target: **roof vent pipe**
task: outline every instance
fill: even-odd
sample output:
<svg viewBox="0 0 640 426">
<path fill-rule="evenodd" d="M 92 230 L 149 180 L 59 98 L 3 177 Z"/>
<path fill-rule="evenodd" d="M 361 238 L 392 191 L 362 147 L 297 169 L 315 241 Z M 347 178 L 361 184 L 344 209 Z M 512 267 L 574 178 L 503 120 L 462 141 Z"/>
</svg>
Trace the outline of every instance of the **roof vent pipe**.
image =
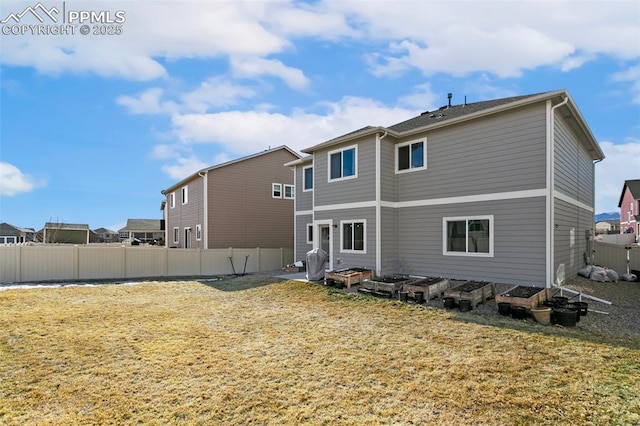
<svg viewBox="0 0 640 426">
<path fill-rule="evenodd" d="M 451 106 L 452 93 L 448 93 L 447 95 L 448 101 L 448 108 L 451 108 L 452 104 Z"/>
</svg>

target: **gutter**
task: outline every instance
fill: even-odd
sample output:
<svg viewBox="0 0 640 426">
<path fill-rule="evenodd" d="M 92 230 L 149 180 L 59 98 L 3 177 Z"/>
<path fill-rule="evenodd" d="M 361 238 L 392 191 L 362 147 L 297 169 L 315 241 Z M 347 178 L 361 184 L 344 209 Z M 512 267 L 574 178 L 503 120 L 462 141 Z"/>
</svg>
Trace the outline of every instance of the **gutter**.
<svg viewBox="0 0 640 426">
<path fill-rule="evenodd" d="M 376 275 L 381 275 L 381 248 L 382 244 L 381 239 L 381 168 L 381 141 L 388 135 L 388 131 L 386 129 L 383 135 L 379 137 L 379 133 L 376 133 L 376 145 L 375 150 L 376 156 L 375 163 L 376 161 L 375 172 L 375 196 L 376 234 Z"/>
<path fill-rule="evenodd" d="M 208 226 L 208 180 L 207 178 L 208 174 L 207 170 L 198 172 L 198 175 L 203 178 L 203 226 L 203 230 L 200 231 L 204 233 L 203 239 L 204 249 L 209 249 L 208 242 L 209 229 Z"/>
</svg>

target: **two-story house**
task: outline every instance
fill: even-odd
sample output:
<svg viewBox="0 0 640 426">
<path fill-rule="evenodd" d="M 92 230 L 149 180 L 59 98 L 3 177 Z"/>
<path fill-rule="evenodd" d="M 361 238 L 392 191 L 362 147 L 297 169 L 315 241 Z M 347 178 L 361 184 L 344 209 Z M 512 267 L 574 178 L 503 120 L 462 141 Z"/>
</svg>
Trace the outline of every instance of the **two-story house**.
<svg viewBox="0 0 640 426">
<path fill-rule="evenodd" d="M 296 194 L 295 207 L 295 257 L 302 260 L 310 249 L 320 247 L 329 253 L 329 270 L 344 267 L 369 267 L 381 275 L 401 273 L 541 286 L 548 286 L 555 280 L 558 267 L 562 264 L 568 277 L 575 275 L 587 256 L 594 226 L 594 164 L 605 157 L 568 91 L 559 91 L 458 105 L 448 105 L 389 127 L 366 127 L 303 150 L 309 156 L 286 164 L 294 169 Z"/>
<path fill-rule="evenodd" d="M 283 164 L 301 157 L 285 145 L 272 149 L 200 170 L 161 192 L 166 198 L 162 204 L 166 225 L 166 246 L 181 248 L 226 248 L 230 247 L 253 248 L 293 248 L 293 203 L 295 192 L 292 171 Z"/>
<path fill-rule="evenodd" d="M 640 179 L 635 180 L 626 180 L 623 187 L 618 206 L 620 210 L 620 233 L 634 233 L 637 239 L 640 234 Z"/>
</svg>

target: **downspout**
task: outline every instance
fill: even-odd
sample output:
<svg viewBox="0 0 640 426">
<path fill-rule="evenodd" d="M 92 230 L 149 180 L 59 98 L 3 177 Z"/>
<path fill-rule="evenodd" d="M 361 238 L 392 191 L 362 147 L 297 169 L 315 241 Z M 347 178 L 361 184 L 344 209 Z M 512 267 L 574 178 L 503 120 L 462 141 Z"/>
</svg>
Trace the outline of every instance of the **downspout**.
<svg viewBox="0 0 640 426">
<path fill-rule="evenodd" d="M 549 126 L 547 145 L 549 154 L 548 169 L 548 189 L 547 200 L 548 216 L 546 221 L 548 241 L 547 242 L 547 268 L 546 287 L 549 289 L 554 281 L 555 271 L 555 251 L 554 247 L 555 241 L 555 202 L 554 198 L 555 182 L 555 124 L 554 120 L 555 114 L 555 109 L 566 104 L 570 98 L 565 97 L 563 101 L 556 105 L 548 108 L 549 114 L 548 120 Z"/>
<path fill-rule="evenodd" d="M 208 224 L 208 181 L 207 177 L 209 172 L 199 172 L 198 175 L 203 178 L 203 222 L 203 229 L 202 231 L 204 239 L 203 240 L 204 249 L 209 249 L 208 240 L 209 231 Z"/>
<path fill-rule="evenodd" d="M 168 204 L 169 206 L 168 199 L 167 199 L 165 203 L 165 208 L 163 212 L 163 217 L 165 222 L 164 239 L 164 247 L 167 248 L 169 247 L 169 236 L 168 231 L 169 227 L 168 214 Z M 161 194 L 167 198 L 167 194 L 166 194 L 165 190 L 161 190 Z"/>
<path fill-rule="evenodd" d="M 381 239 L 381 232 L 382 228 L 381 223 L 381 140 L 387 136 L 388 132 L 385 130 L 384 134 L 381 136 L 376 132 L 376 148 L 375 181 L 376 179 L 375 187 L 375 191 L 376 205 L 375 203 L 376 227 L 376 275 L 381 275 L 381 248 L 382 244 Z"/>
</svg>

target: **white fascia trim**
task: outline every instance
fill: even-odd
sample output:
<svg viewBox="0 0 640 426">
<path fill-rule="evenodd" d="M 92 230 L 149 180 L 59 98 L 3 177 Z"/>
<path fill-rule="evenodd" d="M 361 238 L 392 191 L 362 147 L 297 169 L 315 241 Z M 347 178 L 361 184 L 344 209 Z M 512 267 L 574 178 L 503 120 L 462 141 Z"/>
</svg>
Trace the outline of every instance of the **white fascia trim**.
<svg viewBox="0 0 640 426">
<path fill-rule="evenodd" d="M 295 214 L 296 216 L 313 215 L 313 210 L 306 210 L 302 211 L 296 211 Z"/>
<path fill-rule="evenodd" d="M 315 212 L 326 211 L 343 210 L 361 208 L 368 208 L 377 206 L 375 201 L 367 201 L 365 202 L 360 202 L 339 204 L 318 206 L 315 206 L 313 210 Z"/>
<path fill-rule="evenodd" d="M 588 211 L 590 212 L 594 212 L 594 210 L 593 206 L 588 205 L 577 200 L 571 197 L 556 190 L 554 190 L 553 193 L 554 198 L 557 198 L 572 205 Z"/>
<path fill-rule="evenodd" d="M 466 196 L 450 197 L 433 199 L 396 202 L 382 202 L 382 207 L 398 208 L 417 207 L 443 205 L 482 202 L 520 199 L 525 198 L 544 197 L 547 193 L 546 189 L 534 189 L 536 190 L 513 191 L 496 193 L 482 194 Z"/>
</svg>

